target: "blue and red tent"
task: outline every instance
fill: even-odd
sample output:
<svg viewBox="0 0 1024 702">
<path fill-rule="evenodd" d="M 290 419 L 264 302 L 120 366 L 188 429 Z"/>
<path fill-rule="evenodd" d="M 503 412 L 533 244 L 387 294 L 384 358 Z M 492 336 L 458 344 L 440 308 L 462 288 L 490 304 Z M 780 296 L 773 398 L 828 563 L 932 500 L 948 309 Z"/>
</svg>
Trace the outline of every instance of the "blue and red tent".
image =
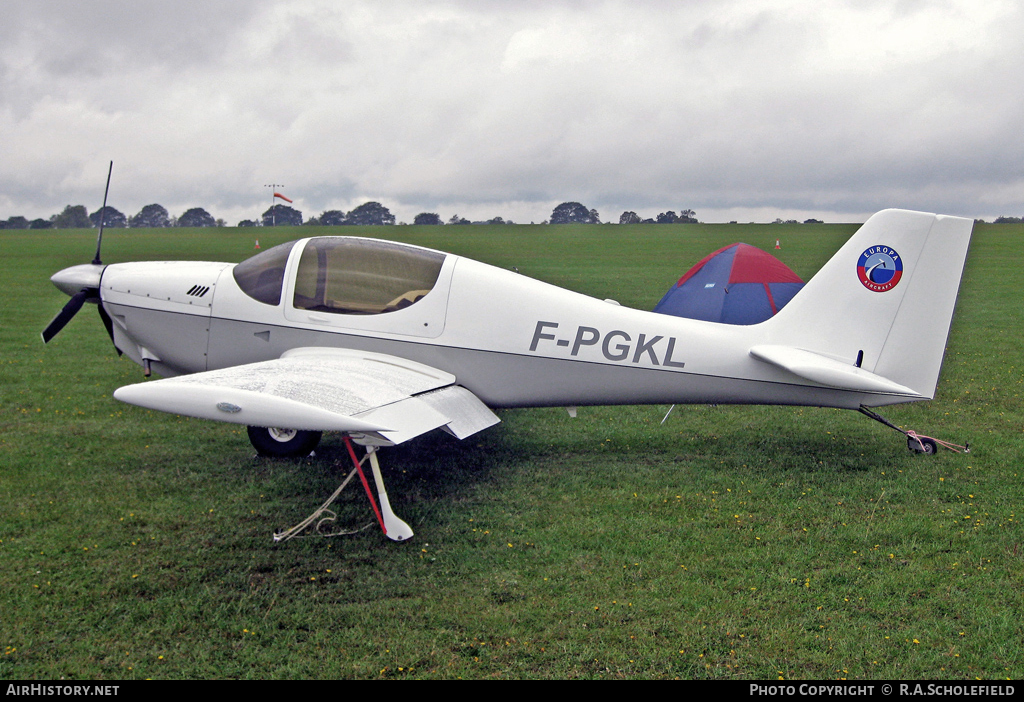
<svg viewBox="0 0 1024 702">
<path fill-rule="evenodd" d="M 710 254 L 688 271 L 665 295 L 655 308 L 654 312 L 701 320 L 740 325 L 756 324 L 774 316 L 805 284 L 790 268 L 769 253 L 743 243 L 734 243 Z"/>
</svg>

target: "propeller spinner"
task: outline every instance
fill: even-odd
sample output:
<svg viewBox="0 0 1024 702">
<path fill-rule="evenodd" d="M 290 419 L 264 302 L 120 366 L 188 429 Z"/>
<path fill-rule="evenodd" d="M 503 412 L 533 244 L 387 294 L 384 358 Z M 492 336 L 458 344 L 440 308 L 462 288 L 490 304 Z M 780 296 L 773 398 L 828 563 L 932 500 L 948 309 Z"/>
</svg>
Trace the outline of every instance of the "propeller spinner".
<svg viewBox="0 0 1024 702">
<path fill-rule="evenodd" d="M 43 341 L 47 343 L 62 330 L 81 308 L 85 302 L 100 302 L 99 288 L 100 279 L 104 266 L 92 264 L 83 264 L 64 269 L 53 275 L 51 280 L 57 288 L 72 297 L 41 333 Z"/>
</svg>

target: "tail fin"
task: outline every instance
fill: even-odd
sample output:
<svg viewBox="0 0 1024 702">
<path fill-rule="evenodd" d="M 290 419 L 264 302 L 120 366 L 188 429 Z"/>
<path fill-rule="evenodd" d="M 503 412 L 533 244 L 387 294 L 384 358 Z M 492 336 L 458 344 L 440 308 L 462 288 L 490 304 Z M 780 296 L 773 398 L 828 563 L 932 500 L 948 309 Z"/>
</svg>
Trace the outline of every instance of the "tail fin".
<svg viewBox="0 0 1024 702">
<path fill-rule="evenodd" d="M 814 370 L 866 382 L 862 388 L 906 395 L 907 390 L 922 399 L 933 399 L 973 226 L 971 219 L 900 210 L 887 210 L 874 214 L 778 314 L 765 323 L 767 345 L 754 355 L 810 378 L 786 364 L 798 364 L 812 356 L 822 362 Z M 823 383 L 845 385 L 844 381 Z"/>
</svg>

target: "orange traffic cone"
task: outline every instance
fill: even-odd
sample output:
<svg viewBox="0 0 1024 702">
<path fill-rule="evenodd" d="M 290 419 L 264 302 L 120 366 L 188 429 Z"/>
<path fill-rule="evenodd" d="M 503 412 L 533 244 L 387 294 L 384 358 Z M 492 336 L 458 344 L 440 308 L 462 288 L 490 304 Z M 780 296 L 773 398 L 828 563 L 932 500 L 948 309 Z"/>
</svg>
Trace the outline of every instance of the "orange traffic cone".
<svg viewBox="0 0 1024 702">
<path fill-rule="evenodd" d="M 780 240 L 776 239 L 775 249 L 781 249 Z"/>
<path fill-rule="evenodd" d="M 258 239 L 255 242 L 255 249 L 260 249 L 260 247 Z"/>
</svg>

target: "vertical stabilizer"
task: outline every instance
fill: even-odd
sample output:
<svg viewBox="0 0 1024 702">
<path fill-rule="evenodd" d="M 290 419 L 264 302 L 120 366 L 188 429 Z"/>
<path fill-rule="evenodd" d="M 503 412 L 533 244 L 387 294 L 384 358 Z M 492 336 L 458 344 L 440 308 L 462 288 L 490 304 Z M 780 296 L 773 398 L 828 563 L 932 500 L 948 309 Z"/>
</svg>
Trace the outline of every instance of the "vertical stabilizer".
<svg viewBox="0 0 1024 702">
<path fill-rule="evenodd" d="M 900 210 L 885 210 L 871 217 L 777 316 L 765 323 L 766 343 L 812 352 L 864 370 L 912 390 L 923 398 L 932 399 L 935 391 L 974 222 L 971 219 Z"/>
</svg>

